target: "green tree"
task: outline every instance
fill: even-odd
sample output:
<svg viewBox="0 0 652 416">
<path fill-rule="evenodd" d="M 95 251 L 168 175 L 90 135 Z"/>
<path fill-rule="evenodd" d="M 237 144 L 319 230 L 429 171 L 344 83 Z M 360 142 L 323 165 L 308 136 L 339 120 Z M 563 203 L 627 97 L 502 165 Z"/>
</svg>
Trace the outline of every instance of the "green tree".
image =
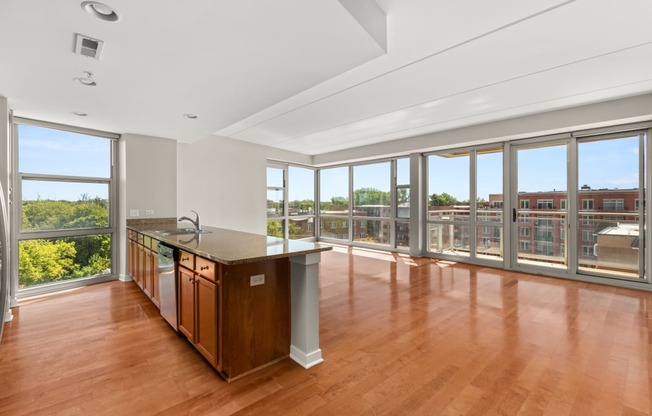
<svg viewBox="0 0 652 416">
<path fill-rule="evenodd" d="M 399 206 L 400 204 L 409 203 L 409 190 L 404 188 L 398 188 L 397 199 Z"/>
<path fill-rule="evenodd" d="M 440 194 L 434 193 L 429 197 L 429 206 L 444 206 L 453 205 L 458 202 L 456 198 L 449 194 L 444 192 Z"/>
<path fill-rule="evenodd" d="M 19 283 L 23 286 L 94 275 L 110 269 L 111 237 L 107 234 L 93 235 L 55 239 L 40 239 L 21 241 L 19 248 Z M 108 200 L 100 198 L 92 198 L 87 194 L 82 194 L 77 201 L 66 201 L 44 200 L 23 201 L 22 212 L 22 231 L 32 231 L 71 229 L 99 228 L 108 226 Z"/>
<path fill-rule="evenodd" d="M 354 202 L 354 206 L 369 205 L 390 205 L 390 192 L 386 192 L 373 188 L 361 188 L 355 190 L 353 197 Z"/>
<path fill-rule="evenodd" d="M 69 276 L 74 267 L 74 260 L 76 252 L 74 243 L 59 240 L 53 241 L 40 239 L 42 240 L 29 240 L 20 242 L 19 259 L 19 272 L 21 285 L 25 286 L 62 280 Z"/>
<path fill-rule="evenodd" d="M 302 238 L 303 231 L 301 226 L 291 223 L 290 223 L 288 228 L 289 234 L 289 238 L 291 239 L 295 239 Z"/>
<path fill-rule="evenodd" d="M 284 237 L 283 232 L 282 226 L 280 221 L 268 221 L 267 224 L 267 235 L 269 236 L 282 238 Z"/>
</svg>

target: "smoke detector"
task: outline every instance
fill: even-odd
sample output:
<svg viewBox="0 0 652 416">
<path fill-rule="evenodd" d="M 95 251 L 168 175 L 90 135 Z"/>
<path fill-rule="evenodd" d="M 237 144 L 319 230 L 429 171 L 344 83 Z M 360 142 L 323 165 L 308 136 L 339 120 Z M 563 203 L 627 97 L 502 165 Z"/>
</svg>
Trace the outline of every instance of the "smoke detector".
<svg viewBox="0 0 652 416">
<path fill-rule="evenodd" d="M 80 34 L 76 34 L 75 47 L 74 51 L 76 54 L 100 60 L 104 44 L 104 41 L 96 39 Z"/>
</svg>

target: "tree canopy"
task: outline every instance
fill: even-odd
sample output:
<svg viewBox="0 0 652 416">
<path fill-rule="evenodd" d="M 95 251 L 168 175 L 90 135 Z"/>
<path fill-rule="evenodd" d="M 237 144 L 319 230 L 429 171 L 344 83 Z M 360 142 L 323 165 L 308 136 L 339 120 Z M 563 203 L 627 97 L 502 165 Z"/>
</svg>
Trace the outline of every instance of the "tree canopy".
<svg viewBox="0 0 652 416">
<path fill-rule="evenodd" d="M 434 193 L 429 197 L 429 206 L 444 206 L 453 205 L 457 203 L 457 199 L 453 196 L 445 192 L 440 194 Z"/>
<path fill-rule="evenodd" d="M 58 238 L 23 240 L 19 242 L 19 283 L 21 287 L 93 275 L 110 270 L 111 238 L 109 234 L 93 234 L 95 235 Z M 22 231 L 45 231 L 108 227 L 108 201 L 100 198 L 92 198 L 82 195 L 79 201 L 65 201 L 45 200 L 23 201 L 22 210 Z"/>
</svg>

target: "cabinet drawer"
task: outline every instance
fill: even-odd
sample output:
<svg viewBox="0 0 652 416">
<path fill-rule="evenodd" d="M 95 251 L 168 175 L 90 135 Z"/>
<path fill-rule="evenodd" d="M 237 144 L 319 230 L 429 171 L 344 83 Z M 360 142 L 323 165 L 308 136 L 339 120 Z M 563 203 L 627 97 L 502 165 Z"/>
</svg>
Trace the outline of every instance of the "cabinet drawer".
<svg viewBox="0 0 652 416">
<path fill-rule="evenodd" d="M 194 254 L 189 253 L 182 250 L 180 250 L 179 253 L 179 264 L 191 270 L 195 270 L 195 258 Z"/>
<path fill-rule="evenodd" d="M 201 257 L 196 257 L 195 271 L 202 276 L 211 281 L 214 282 L 216 281 L 216 264 L 213 262 L 205 259 Z"/>
</svg>

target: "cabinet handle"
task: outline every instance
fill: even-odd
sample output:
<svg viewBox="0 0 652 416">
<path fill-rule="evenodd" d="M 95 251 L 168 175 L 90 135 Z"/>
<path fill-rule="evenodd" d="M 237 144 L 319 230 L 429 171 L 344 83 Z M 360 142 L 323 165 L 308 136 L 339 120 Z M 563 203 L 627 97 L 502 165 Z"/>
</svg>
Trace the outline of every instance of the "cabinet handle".
<svg viewBox="0 0 652 416">
<path fill-rule="evenodd" d="M 186 258 L 181 258 L 182 263 L 184 261 L 189 261 L 189 257 L 184 257 Z"/>
<path fill-rule="evenodd" d="M 209 266 L 202 266 L 201 265 L 200 270 L 205 270 L 209 269 Z"/>
</svg>

